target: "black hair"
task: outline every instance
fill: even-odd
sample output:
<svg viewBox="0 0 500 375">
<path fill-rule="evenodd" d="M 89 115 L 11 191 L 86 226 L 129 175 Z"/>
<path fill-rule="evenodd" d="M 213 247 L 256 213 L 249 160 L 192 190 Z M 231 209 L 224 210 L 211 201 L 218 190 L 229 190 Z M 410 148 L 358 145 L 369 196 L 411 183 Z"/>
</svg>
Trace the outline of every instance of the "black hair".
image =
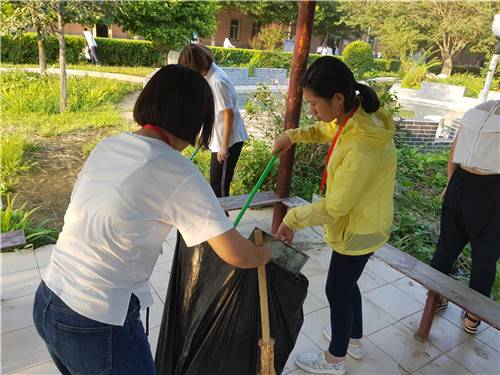
<svg viewBox="0 0 500 375">
<path fill-rule="evenodd" d="M 181 65 L 168 65 L 156 72 L 146 85 L 135 103 L 133 114 L 134 120 L 141 126 L 148 124 L 160 127 L 194 146 L 198 144 L 201 148 L 206 149 L 211 140 L 214 117 L 214 101 L 211 89 L 205 78 L 198 72 L 188 67 Z"/>
<path fill-rule="evenodd" d="M 332 99 L 335 93 L 341 93 L 344 97 L 344 111 L 349 112 L 359 101 L 366 113 L 371 113 L 377 111 L 380 107 L 380 102 L 378 97 L 374 90 L 368 86 L 357 82 L 356 81 L 352 72 L 346 64 L 337 58 L 329 56 L 324 56 L 312 63 L 305 73 L 300 82 L 300 87 L 311 89 L 316 96 L 326 99 Z M 355 95 L 357 90 L 360 95 Z"/>
</svg>

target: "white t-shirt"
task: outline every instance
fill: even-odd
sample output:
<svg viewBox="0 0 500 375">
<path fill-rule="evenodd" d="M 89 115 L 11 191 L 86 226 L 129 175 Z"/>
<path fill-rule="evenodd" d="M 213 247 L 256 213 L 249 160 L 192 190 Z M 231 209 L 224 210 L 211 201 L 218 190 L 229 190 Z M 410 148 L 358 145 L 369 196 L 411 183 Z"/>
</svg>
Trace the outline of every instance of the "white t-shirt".
<svg viewBox="0 0 500 375">
<path fill-rule="evenodd" d="M 97 47 L 97 44 L 91 32 L 87 30 L 83 32 L 88 43 L 89 47 L 93 47 L 93 46 Z"/>
<path fill-rule="evenodd" d="M 249 138 L 239 110 L 236 91 L 230 79 L 224 71 L 213 62 L 206 78 L 213 92 L 215 104 L 215 117 L 212 140 L 209 148 L 211 152 L 219 152 L 222 143 L 224 124 L 224 115 L 223 110 L 232 108 L 234 113 L 233 127 L 228 144 L 228 148 L 238 142 L 246 141 Z"/>
<path fill-rule="evenodd" d="M 225 214 L 208 182 L 191 162 L 163 141 L 130 133 L 123 133 L 103 140 L 96 146 L 78 177 L 64 221 L 64 227 L 54 248 L 50 262 L 42 278 L 50 289 L 75 311 L 89 318 L 112 325 L 123 325 L 132 292 L 138 297 L 143 309 L 153 304 L 148 282 L 160 252 L 162 244 L 172 227 L 176 226 L 189 246 L 193 246 L 230 230 L 233 226 Z"/>
<path fill-rule="evenodd" d="M 454 153 L 453 162 L 484 173 L 493 174 L 500 174 L 500 100 L 493 100 L 481 104 L 467 111 L 460 121 L 461 127 L 457 137 L 457 141 Z"/>
</svg>

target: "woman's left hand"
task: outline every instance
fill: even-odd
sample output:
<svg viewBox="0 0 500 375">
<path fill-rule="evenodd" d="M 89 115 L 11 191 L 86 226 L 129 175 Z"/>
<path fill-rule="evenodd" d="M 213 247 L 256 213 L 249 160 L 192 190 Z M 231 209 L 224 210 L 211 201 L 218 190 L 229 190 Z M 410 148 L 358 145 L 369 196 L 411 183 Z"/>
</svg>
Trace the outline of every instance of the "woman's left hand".
<svg viewBox="0 0 500 375">
<path fill-rule="evenodd" d="M 290 245 L 291 245 L 293 240 L 294 234 L 293 229 L 289 228 L 284 222 L 282 222 L 279 227 L 274 237 L 276 241 L 280 241 L 287 242 L 289 246 Z"/>
<path fill-rule="evenodd" d="M 217 155 L 217 158 L 218 162 L 222 164 L 224 160 L 226 160 L 228 156 L 228 147 L 226 146 L 222 146 L 221 145 L 220 150 Z"/>
</svg>

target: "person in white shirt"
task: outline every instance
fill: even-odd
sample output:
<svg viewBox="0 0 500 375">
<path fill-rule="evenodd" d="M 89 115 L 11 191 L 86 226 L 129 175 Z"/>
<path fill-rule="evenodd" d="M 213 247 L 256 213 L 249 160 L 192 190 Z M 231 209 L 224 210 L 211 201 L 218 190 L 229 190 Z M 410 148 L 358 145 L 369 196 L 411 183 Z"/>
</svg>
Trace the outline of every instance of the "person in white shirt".
<svg viewBox="0 0 500 375">
<path fill-rule="evenodd" d="M 448 182 L 441 196 L 442 205 L 440 234 L 436 250 L 431 261 L 430 266 L 446 274 L 450 273 L 454 262 L 463 250 L 467 243 L 470 243 L 472 260 L 469 287 L 489 298 L 496 277 L 497 263 L 500 256 L 500 237 L 498 233 L 500 225 L 500 100 L 492 100 L 480 104 L 466 112 L 460 121 L 461 127 L 451 148 L 447 166 Z M 462 315 L 464 331 L 475 335 L 481 322 L 477 316 L 464 310 Z M 447 299 L 441 298 L 437 306 L 437 311 L 446 308 L 448 304 Z"/>
<path fill-rule="evenodd" d="M 227 74 L 215 64 L 213 54 L 209 48 L 201 44 L 189 44 L 181 50 L 178 62 L 199 71 L 207 80 L 214 95 L 216 116 L 212 139 L 208 149 L 212 152 L 210 175 L 210 183 L 217 197 L 229 196 L 230 184 L 233 178 L 235 168 L 243 146 L 244 141 L 248 140 L 248 135 L 239 110 L 236 91 L 233 84 Z"/>
<path fill-rule="evenodd" d="M 225 38 L 224 42 L 223 43 L 223 47 L 226 48 L 235 48 L 235 46 L 230 42 L 229 38 Z"/>
<path fill-rule="evenodd" d="M 33 316 L 36 329 L 45 342 L 52 358 L 62 374 L 155 374 L 152 354 L 140 317 L 140 310 L 149 307 L 153 302 L 148 282 L 166 237 L 174 225 L 179 231 L 189 247 L 207 241 L 224 261 L 238 268 L 252 268 L 265 265 L 270 260 L 271 250 L 267 245 L 258 247 L 238 233 L 225 214 L 207 181 L 194 165 L 179 152 L 190 144 L 206 148 L 210 142 L 214 117 L 214 102 L 210 87 L 201 74 L 185 66 L 169 65 L 158 71 L 145 86 L 134 107 L 134 119 L 141 126 L 139 130 L 112 136 L 101 141 L 92 152 L 77 179 L 65 217 L 63 227 L 35 297 Z"/>
<path fill-rule="evenodd" d="M 100 65 L 97 56 L 97 44 L 91 32 L 85 27 L 83 29 L 83 33 L 86 39 L 88 45 L 90 49 L 91 63 L 95 63 L 96 65 Z"/>
</svg>

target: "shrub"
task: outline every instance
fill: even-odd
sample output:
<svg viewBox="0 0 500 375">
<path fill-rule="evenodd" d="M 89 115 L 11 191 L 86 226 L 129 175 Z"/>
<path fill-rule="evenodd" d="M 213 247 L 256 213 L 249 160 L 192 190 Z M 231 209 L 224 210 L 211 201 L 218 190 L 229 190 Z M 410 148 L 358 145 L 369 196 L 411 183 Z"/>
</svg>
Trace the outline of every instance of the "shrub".
<svg viewBox="0 0 500 375">
<path fill-rule="evenodd" d="M 385 72 L 398 72 L 400 68 L 401 64 L 401 61 L 397 60 L 378 59 L 374 59 L 373 62 L 374 69 L 378 71 Z"/>
<path fill-rule="evenodd" d="M 361 41 L 355 41 L 346 46 L 343 52 L 343 60 L 349 67 L 353 72 L 357 80 L 358 79 L 363 79 L 364 73 L 374 69 L 374 64 L 373 51 L 371 47 L 368 43 Z"/>
<path fill-rule="evenodd" d="M 250 136 L 250 139 L 245 143 L 240 157 L 235 169 L 234 177 L 231 186 L 231 195 L 237 195 L 250 193 L 256 185 L 258 181 L 271 159 L 270 147 L 262 140 Z M 274 163 L 258 191 L 275 191 L 276 187 L 276 182 L 278 171 L 278 163 Z"/>
<path fill-rule="evenodd" d="M 403 57 L 401 60 L 401 69 L 403 73 L 403 78 L 401 82 L 401 86 L 405 88 L 419 89 L 422 81 L 427 77 L 429 69 L 439 64 L 439 62 L 435 57 L 427 61 L 434 53 L 429 53 L 429 50 L 422 53 L 417 61 L 415 61 L 413 56 L 413 52 L 407 57 Z"/>
<path fill-rule="evenodd" d="M 209 47 L 211 50 L 214 56 L 215 63 L 220 66 L 231 67 L 245 67 L 250 61 L 253 55 L 257 51 L 246 49 L 233 48 L 213 47 Z"/>
<path fill-rule="evenodd" d="M 251 39 L 250 44 L 253 49 L 261 49 L 274 51 L 279 50 L 283 47 L 284 43 L 284 39 L 288 32 L 287 27 L 281 24 L 276 23 L 272 23 L 265 26 Z"/>
</svg>

